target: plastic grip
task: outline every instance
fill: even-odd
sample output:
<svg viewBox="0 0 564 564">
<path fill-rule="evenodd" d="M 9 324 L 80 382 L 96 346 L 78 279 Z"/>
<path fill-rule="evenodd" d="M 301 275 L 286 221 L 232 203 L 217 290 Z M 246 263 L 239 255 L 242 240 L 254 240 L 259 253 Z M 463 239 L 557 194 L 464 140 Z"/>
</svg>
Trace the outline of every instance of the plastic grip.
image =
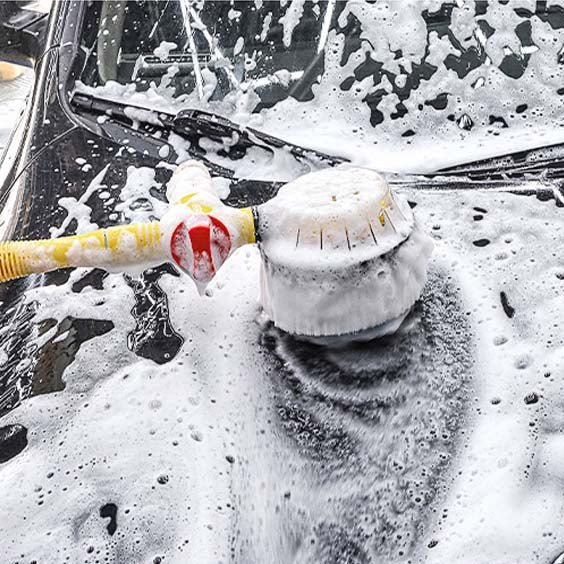
<svg viewBox="0 0 564 564">
<path fill-rule="evenodd" d="M 36 241 L 22 241 L 20 242 L 6 242 L 0 243 L 0 282 L 5 282 L 28 275 L 34 272 L 30 267 L 29 259 L 29 255 Z"/>
<path fill-rule="evenodd" d="M 58 268 L 73 267 L 93 267 L 106 268 L 137 264 L 158 263 L 165 261 L 167 257 L 162 247 L 159 221 L 112 227 L 84 234 L 61 238 L 30 241 L 17 241 L 0 243 L 0 283 L 35 273 L 47 272 Z"/>
</svg>

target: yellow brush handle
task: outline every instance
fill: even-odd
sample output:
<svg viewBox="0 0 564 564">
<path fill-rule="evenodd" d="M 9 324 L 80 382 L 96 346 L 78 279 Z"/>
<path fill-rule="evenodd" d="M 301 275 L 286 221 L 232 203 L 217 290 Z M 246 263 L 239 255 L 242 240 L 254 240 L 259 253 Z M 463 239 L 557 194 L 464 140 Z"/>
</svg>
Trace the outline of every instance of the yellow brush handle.
<svg viewBox="0 0 564 564">
<path fill-rule="evenodd" d="M 30 241 L 17 241 L 0 243 L 0 283 L 34 273 L 40 273 L 64 267 L 96 267 L 103 268 L 152 263 L 156 264 L 168 259 L 161 242 L 162 238 L 159 221 L 148 223 L 139 223 L 102 229 L 85 234 L 54 239 Z"/>
</svg>

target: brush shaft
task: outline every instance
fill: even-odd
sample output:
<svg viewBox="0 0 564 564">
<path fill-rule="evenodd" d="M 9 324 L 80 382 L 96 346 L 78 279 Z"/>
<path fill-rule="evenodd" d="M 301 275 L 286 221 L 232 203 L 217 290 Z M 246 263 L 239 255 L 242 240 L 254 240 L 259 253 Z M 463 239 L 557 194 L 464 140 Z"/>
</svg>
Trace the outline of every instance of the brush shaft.
<svg viewBox="0 0 564 564">
<path fill-rule="evenodd" d="M 45 272 L 64 267 L 117 267 L 141 263 L 157 263 L 167 259 L 161 243 L 161 234 L 158 222 L 132 224 L 102 229 L 89 233 L 55 239 L 28 241 L 13 241 L 0 243 L 0 283 L 31 274 Z"/>
</svg>

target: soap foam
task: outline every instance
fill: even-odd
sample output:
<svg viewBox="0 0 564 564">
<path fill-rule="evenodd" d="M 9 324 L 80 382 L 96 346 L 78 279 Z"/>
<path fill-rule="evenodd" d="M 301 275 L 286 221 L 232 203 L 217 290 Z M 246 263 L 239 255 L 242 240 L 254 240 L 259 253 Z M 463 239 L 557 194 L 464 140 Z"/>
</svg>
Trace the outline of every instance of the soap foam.
<svg viewBox="0 0 564 564">
<path fill-rule="evenodd" d="M 434 221 L 436 245 L 434 260 L 447 265 L 451 276 L 460 287 L 476 343 L 474 375 L 476 394 L 473 404 L 474 422 L 465 434 L 442 514 L 438 511 L 431 537 L 438 542 L 430 551 L 420 550 L 429 563 L 550 562 L 563 548 L 560 527 L 564 512 L 560 494 L 561 471 L 557 471 L 563 426 L 561 416 L 562 395 L 557 376 L 563 369 L 562 347 L 564 343 L 559 325 L 563 313 L 562 280 L 557 276 L 563 260 L 557 250 L 563 243 L 564 228 L 561 210 L 553 200 L 541 202 L 533 195 L 457 191 L 438 194 L 420 194 L 421 221 Z M 529 404 L 524 400 L 532 391 L 541 395 L 539 402 Z M 503 306 L 502 291 L 512 310 Z"/>
<path fill-rule="evenodd" d="M 255 249 L 240 250 L 226 263 L 202 299 L 187 279 L 164 275 L 159 282 L 167 294 L 172 324 L 185 340 L 175 360 L 161 366 L 130 353 L 125 344 L 133 328 L 134 296 L 121 275 L 107 275 L 99 290 L 87 285 L 79 292 L 72 290 L 90 271 L 75 269 L 67 283 L 27 291 L 26 306 L 33 305 L 33 344 L 40 347 L 65 335 L 57 330 L 66 318 L 112 320 L 113 332 L 84 343 L 63 376 L 64 390 L 30 398 L 2 419 L 2 425 L 17 423 L 27 426 L 29 444 L 22 453 L 0 466 L 0 533 L 4 561 L 73 562 L 155 562 L 164 555 L 166 563 L 328 561 L 348 558 L 353 561 L 544 564 L 562 551 L 564 398 L 561 387 L 564 306 L 562 301 L 564 229 L 561 208 L 532 196 L 487 191 L 411 192 L 421 223 L 432 230 L 435 246 L 421 317 L 410 329 L 413 341 L 402 337 L 343 350 L 305 348 L 286 335 L 257 327 L 260 257 Z M 429 34 L 428 59 L 439 71 L 403 101 L 409 113 L 392 120 L 399 100 L 392 86 L 423 60 L 426 47 L 422 9 L 439 10 L 444 2 L 347 4 L 347 11 L 364 23 L 361 48 L 346 60 L 342 36 L 331 31 L 325 57 L 326 76 L 308 103 L 289 99 L 257 116 L 250 113 L 256 100 L 248 91 L 212 108 L 284 137 L 387 170 L 421 171 L 531 145 L 561 140 L 559 90 L 563 66 L 555 67 L 564 32 L 537 18 L 516 18 L 516 8 L 534 10 L 534 1 L 488 4 L 489 21 L 497 28 L 484 47 L 478 42 L 473 2 L 458 3 L 452 10 L 452 33 L 465 48 L 486 49 L 491 64 L 478 66 L 458 82 L 444 64 L 447 55 L 459 55 L 447 37 Z M 176 110 L 199 103 L 196 96 L 175 100 L 166 92 L 108 83 L 94 92 L 152 108 Z M 520 53 L 513 26 L 529 20 L 534 51 L 523 79 L 514 81 L 496 67 L 505 48 Z M 373 54 L 395 78 L 366 76 L 346 91 L 338 85 Z M 364 98 L 382 87 L 387 92 L 380 105 L 385 121 L 373 130 Z M 471 115 L 476 126 L 469 132 L 443 117 L 450 113 Z M 446 90 L 449 94 L 445 112 L 423 104 Z M 117 528 L 111 536 L 107 509 L 115 504 Z M 504 115 L 508 129 L 488 124 L 490 115 Z M 72 206 L 68 213 L 90 220 L 86 209 Z M 51 320 L 58 324 L 39 335 L 38 323 Z M 518 102 L 528 106 L 526 119 L 512 109 Z M 302 174 L 298 168 L 279 171 L 289 179 Z M 139 186 L 140 195 L 148 189 L 149 172 Z M 375 54 L 368 48 L 374 41 L 385 45 Z M 419 133 L 413 137 L 400 137 L 410 127 Z M 539 401 L 524 402 L 533 391 Z"/>
<path fill-rule="evenodd" d="M 426 268 L 432 246 L 429 238 L 415 222 L 408 204 L 402 196 L 392 195 L 385 180 L 374 171 L 350 167 L 339 167 L 306 175 L 282 187 L 277 196 L 259 208 L 258 230 L 263 264 L 261 271 L 261 302 L 266 313 L 277 326 L 291 333 L 316 336 L 347 334 L 373 328 L 403 317 L 418 297 L 426 279 Z"/>
<path fill-rule="evenodd" d="M 252 247 L 236 251 L 201 298 L 189 280 L 164 274 L 159 283 L 167 294 L 172 325 L 185 341 L 175 359 L 161 366 L 135 356 L 125 345 L 134 325 L 130 312 L 135 301 L 123 276 L 108 275 L 99 289 L 71 290 L 89 271 L 76 269 L 66 284 L 29 290 L 25 298 L 37 308 L 32 321 L 54 319 L 58 324 L 34 339 L 38 347 L 62 336 L 57 327 L 68 317 L 112 320 L 113 332 L 84 343 L 64 374 L 64 390 L 31 398 L 3 418 L 2 425 L 17 423 L 27 426 L 29 445 L 21 454 L 0 466 L 0 532 L 5 560 L 71 561 L 150 562 L 164 555 L 169 562 L 263 561 L 267 562 L 322 561 L 329 554 L 346 555 L 347 546 L 376 561 L 449 563 L 544 562 L 561 548 L 558 531 L 564 512 L 560 494 L 561 398 L 557 375 L 562 371 L 561 292 L 564 264 L 557 250 L 564 244 L 561 208 L 530 196 L 491 192 L 410 192 L 422 223 L 434 233 L 435 247 L 421 318 L 388 341 L 338 351 L 314 347 L 297 356 L 300 347 L 280 333 L 266 333 L 282 363 L 279 367 L 261 341 L 261 326 L 257 326 L 260 256 Z M 110 519 L 99 514 L 107 504 L 116 504 L 117 528 L 113 536 L 107 531 Z M 387 420 L 387 401 L 414 398 Z M 294 395 L 308 389 L 306 413 L 298 412 Z M 371 378 L 385 388 L 368 402 Z M 502 290 L 515 313 L 508 317 L 499 298 Z M 535 391 L 539 402 L 526 405 L 524 398 Z M 475 395 L 462 393 L 471 377 Z M 338 387 L 354 376 L 347 394 Z M 460 360 L 471 347 L 473 362 Z M 383 412 L 360 411 L 362 404 Z"/>
<path fill-rule="evenodd" d="M 244 125 L 253 126 L 296 143 L 350 159 L 353 163 L 386 171 L 422 173 L 473 160 L 562 142 L 561 91 L 564 67 L 558 63 L 564 30 L 543 15 L 530 0 L 482 5 L 473 1 L 457 3 L 443 18 L 451 21 L 445 34 L 426 21 L 442 9 L 444 2 L 431 0 L 406 2 L 362 2 L 336 3 L 337 22 L 328 32 L 323 53 L 323 71 L 319 83 L 312 86 L 312 96 L 299 101 L 291 96 L 256 113 L 261 96 L 254 89 L 253 80 L 245 81 L 245 88 L 236 88 L 219 100 L 200 99 L 196 91 L 178 93 L 166 82 L 160 85 L 151 84 L 145 92 L 137 92 L 134 84 L 123 85 L 110 81 L 98 88 L 78 84 L 78 89 L 156 110 L 177 111 L 186 108 L 199 108 L 220 113 Z M 281 20 L 271 17 L 265 25 L 271 28 L 282 23 L 286 43 L 303 16 L 303 3 L 296 0 L 287 4 Z M 259 175 L 261 156 L 258 171 L 241 162 L 244 175 Z M 254 58 L 257 50 L 250 44 L 243 47 L 245 57 Z M 345 41 L 344 28 L 353 35 L 349 44 Z M 209 150 L 209 158 L 218 159 L 216 150 Z M 277 69 L 274 76 L 283 76 L 285 69 Z M 516 66 L 512 71 L 507 68 L 511 59 Z M 318 15 L 318 24 L 321 29 L 323 15 Z M 280 171 L 288 181 L 288 170 Z M 269 66 L 262 59 L 257 65 Z M 295 171 L 293 179 L 304 173 Z"/>
</svg>

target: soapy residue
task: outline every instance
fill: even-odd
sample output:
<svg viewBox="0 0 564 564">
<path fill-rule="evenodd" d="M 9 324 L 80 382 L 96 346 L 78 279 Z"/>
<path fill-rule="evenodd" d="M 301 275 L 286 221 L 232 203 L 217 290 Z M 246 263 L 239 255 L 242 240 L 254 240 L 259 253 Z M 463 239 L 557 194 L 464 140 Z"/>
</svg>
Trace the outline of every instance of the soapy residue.
<svg viewBox="0 0 564 564">
<path fill-rule="evenodd" d="M 299 343 L 267 327 L 263 344 L 256 321 L 260 258 L 253 247 L 238 251 L 223 267 L 202 299 L 187 280 L 164 275 L 159 282 L 168 295 L 172 325 L 186 340 L 176 357 L 162 367 L 138 358 L 125 347 L 132 326 L 130 289 L 119 274 L 106 276 L 101 289 L 71 290 L 88 272 L 76 269 L 67 284 L 31 290 L 26 298 L 39 304 L 35 320 L 83 317 L 113 320 L 113 332 L 84 343 L 64 375 L 65 390 L 29 399 L 3 419 L 2 424 L 18 423 L 27 426 L 29 445 L 20 455 L 0 466 L 2 548 L 9 561 L 23 557 L 48 562 L 60 559 L 152 562 L 164 556 L 170 562 L 234 560 L 238 562 L 337 561 L 346 554 L 358 554 L 357 562 L 468 562 L 544 562 L 563 545 L 558 530 L 564 511 L 559 493 L 560 395 L 557 376 L 562 369 L 561 296 L 564 265 L 556 250 L 564 243 L 561 211 L 553 202 L 501 192 L 410 192 L 422 223 L 431 228 L 435 241 L 430 281 L 415 315 L 393 340 L 334 350 Z M 37 339 L 39 344 L 57 337 L 56 326 Z"/>
<path fill-rule="evenodd" d="M 201 298 L 188 279 L 161 273 L 158 284 L 167 296 L 171 324 L 184 340 L 175 357 L 161 365 L 133 354 L 126 343 L 136 325 L 131 312 L 139 299 L 130 280 L 114 273 L 97 280 L 89 270 L 75 269 L 66 283 L 28 290 L 25 301 L 37 309 L 31 316 L 35 345 L 74 346 L 66 324 L 70 318 L 112 322 L 109 331 L 82 344 L 63 374 L 64 389 L 28 399 L 1 420 L 1 425 L 25 425 L 28 443 L 21 453 L 0 465 L 0 544 L 5 562 L 219 562 L 418 562 L 435 564 L 548 563 L 564 550 L 562 480 L 563 396 L 558 377 L 564 368 L 562 335 L 564 267 L 564 221 L 555 200 L 501 191 L 411 191 L 406 194 L 435 243 L 428 283 L 414 311 L 394 338 L 334 350 L 298 342 L 268 325 L 257 325 L 260 257 L 253 246 L 236 251 Z M 532 131 L 526 123 L 558 128 L 558 99 L 551 105 L 538 92 L 551 92 L 562 71 L 549 65 L 560 46 L 562 30 L 539 17 L 526 17 L 534 2 L 487 4 L 493 33 L 484 23 L 476 31 L 477 2 L 460 2 L 451 8 L 452 35 L 429 34 L 427 60 L 439 69 L 420 82 L 422 110 L 391 118 L 416 99 L 399 100 L 414 68 L 420 68 L 427 35 L 422 12 L 442 10 L 442 1 L 416 3 L 347 3 L 340 19 L 364 21 L 360 52 L 349 53 L 347 68 L 356 75 L 348 90 L 325 78 L 310 101 L 286 100 L 256 116 L 249 114 L 252 96 L 236 98 L 235 114 L 306 144 L 326 145 L 365 158 L 357 139 L 378 141 L 370 154 L 371 164 L 388 168 L 421 169 L 451 162 L 458 142 L 466 160 L 491 150 L 490 136 L 506 150 Z M 153 169 L 131 167 L 120 197 L 125 218 L 132 221 L 162 214 L 163 202 L 152 194 L 156 183 Z M 142 93 L 109 83 L 97 92 L 121 92 L 126 99 L 178 108 L 180 104 L 155 87 Z M 331 31 L 325 56 L 326 77 L 345 54 L 342 36 Z M 507 50 L 527 61 L 523 77 L 514 83 L 500 70 Z M 385 89 L 377 108 L 388 118 L 373 129 L 362 98 Z M 450 55 L 469 60 L 467 73 L 458 83 L 444 63 Z M 70 218 L 95 223 L 82 197 L 67 207 Z M 89 197 L 107 198 L 101 170 L 96 172 Z M 377 79 L 369 72 L 373 63 L 391 73 Z M 514 29 L 529 20 L 531 41 Z M 441 132 L 450 135 L 448 151 L 439 151 Z M 302 174 L 299 169 L 283 168 L 288 179 Z M 397 135 L 415 123 L 418 135 Z M 547 141 L 555 130 L 543 129 L 537 138 Z M 523 100 L 524 111 L 512 110 L 516 96 Z M 381 25 L 371 33 L 366 23 L 376 19 Z M 147 295 L 152 307 L 161 307 L 152 292 Z M 382 62 L 364 55 L 372 47 Z M 471 67 L 486 56 L 491 63 Z M 441 118 L 452 111 L 456 121 Z"/>
</svg>

